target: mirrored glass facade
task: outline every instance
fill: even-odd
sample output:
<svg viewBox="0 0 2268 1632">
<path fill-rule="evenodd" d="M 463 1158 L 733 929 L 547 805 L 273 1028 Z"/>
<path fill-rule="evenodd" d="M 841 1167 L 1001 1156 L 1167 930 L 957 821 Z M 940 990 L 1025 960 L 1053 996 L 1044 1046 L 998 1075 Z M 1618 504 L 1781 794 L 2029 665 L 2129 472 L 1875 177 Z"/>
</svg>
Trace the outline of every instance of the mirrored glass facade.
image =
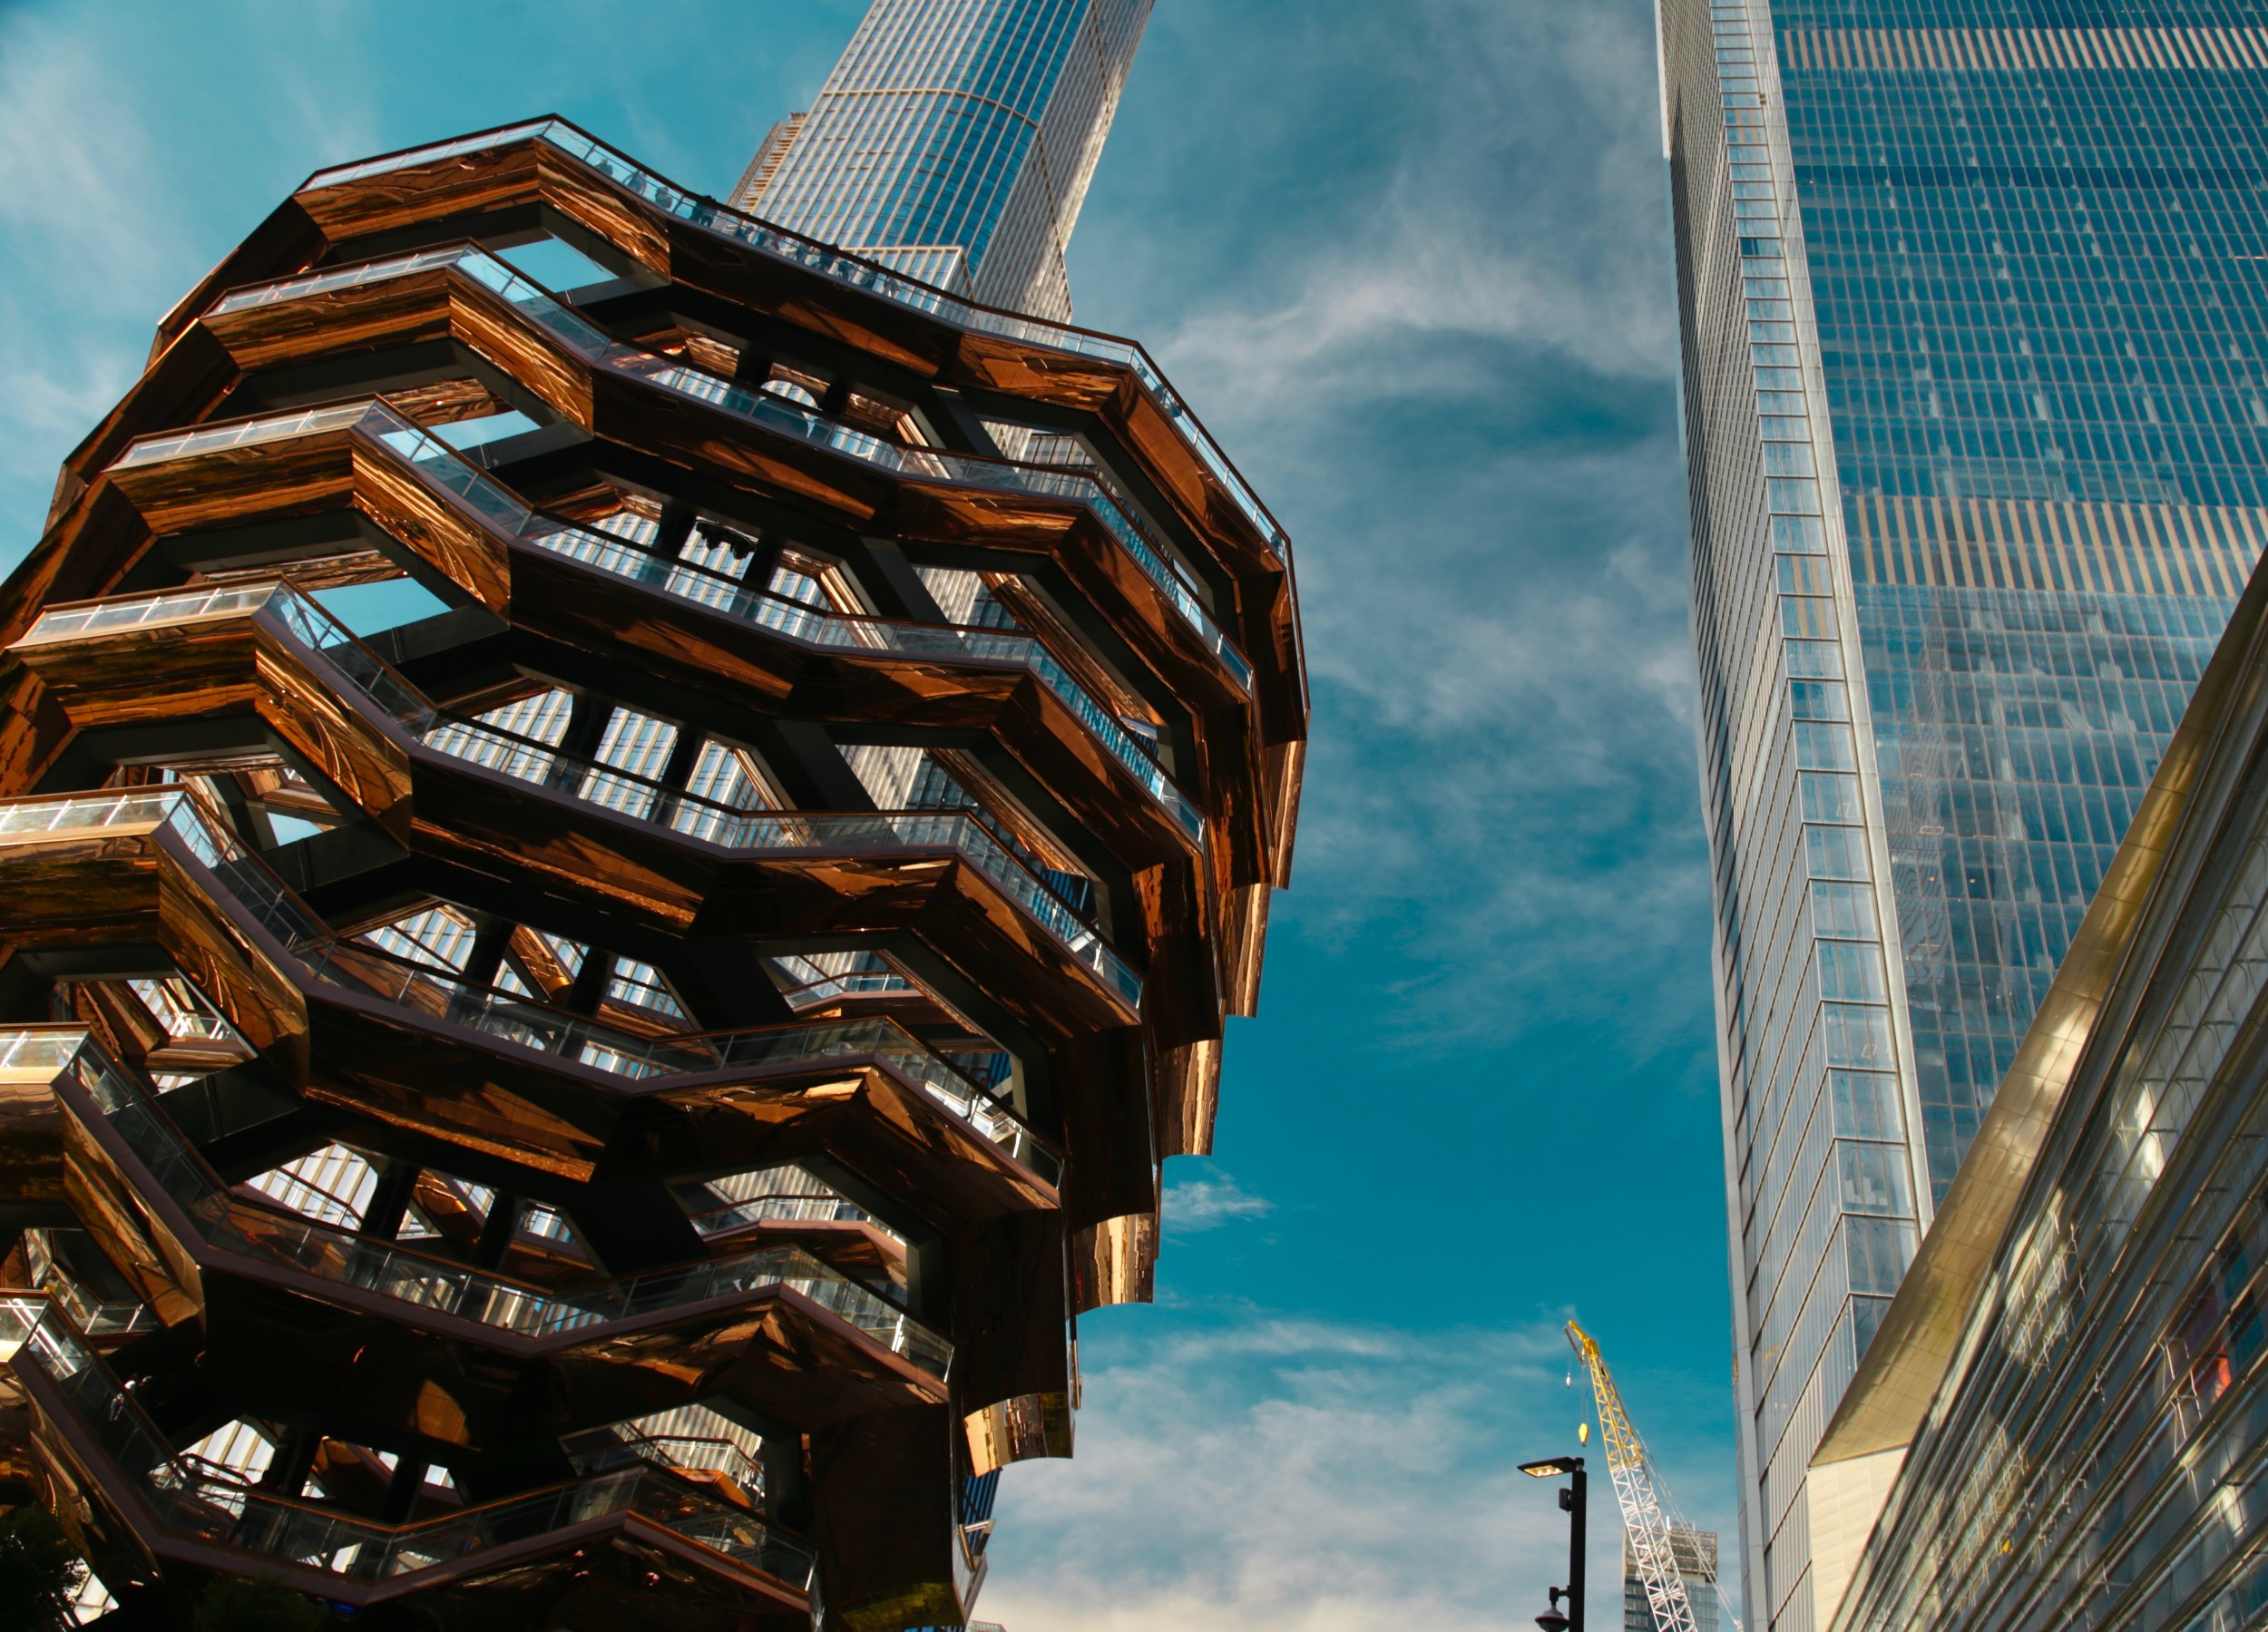
<svg viewBox="0 0 2268 1632">
<path fill-rule="evenodd" d="M 1852 1418 L 1873 1429 L 1847 1449 L 1904 1440 L 1897 1477 L 1861 1521 L 1868 1534 L 1845 1592 L 1825 1567 L 1819 1619 L 1847 1628 L 2162 1627 L 2182 1632 L 2239 1632 L 2268 1614 L 2268 1104 L 2259 1050 L 2268 988 L 2268 713 L 2263 696 L 2268 586 L 2257 582 L 2244 601 L 2136 824 L 2005 1088 L 1992 1143 L 2017 1157 L 1994 1184 L 1965 1184 L 1941 1222 L 1986 1247 L 1972 1273 L 1933 1247 L 1900 1295 L 1899 1320 L 1925 1310 L 1948 1331 L 1931 1374 L 1901 1350 L 1853 1390 Z M 1824 1487 L 1841 1475 L 1833 1444 L 1813 1475 Z"/>
<path fill-rule="evenodd" d="M 1677 235 L 1705 795 L 1712 839 L 1739 1404 L 1744 1560 L 1752 1619 L 1808 1627 L 1806 1466 L 2101 877 L 2267 533 L 2268 376 L 2261 361 L 2268 249 L 2268 17 L 2258 5 L 2117 4 L 2115 0 L 1664 0 L 1663 112 Z"/>
<path fill-rule="evenodd" d="M 1061 320 L 1071 313 L 1063 256 L 1149 13 L 1151 0 L 875 0 L 812 108 L 776 126 L 736 191 L 736 202 L 767 220 L 857 252 L 974 299 Z"/>
</svg>

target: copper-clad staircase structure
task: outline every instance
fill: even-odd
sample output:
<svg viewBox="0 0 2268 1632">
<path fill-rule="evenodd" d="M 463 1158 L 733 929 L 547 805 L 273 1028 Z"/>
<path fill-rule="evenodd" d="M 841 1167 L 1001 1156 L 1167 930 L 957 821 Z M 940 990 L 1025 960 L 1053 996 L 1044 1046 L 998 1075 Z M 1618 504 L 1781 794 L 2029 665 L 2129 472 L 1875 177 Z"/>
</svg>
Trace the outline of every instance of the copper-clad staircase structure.
<svg viewBox="0 0 2268 1632">
<path fill-rule="evenodd" d="M 1307 706 L 1287 541 L 1139 347 L 959 300 L 687 193 L 563 122 L 547 119 L 316 174 L 164 320 L 146 373 L 66 464 L 45 533 L 0 597 L 0 1491 L 50 1503 L 132 1625 L 176 1625 L 215 1574 L 274 1574 L 371 1628 L 904 1628 L 963 1625 L 981 1586 L 1000 1469 L 1071 1449 L 1079 1312 L 1150 1295 L 1162 1158 L 1209 1149 L 1226 1019 L 1254 1011 L 1270 893 L 1288 881 Z"/>
</svg>

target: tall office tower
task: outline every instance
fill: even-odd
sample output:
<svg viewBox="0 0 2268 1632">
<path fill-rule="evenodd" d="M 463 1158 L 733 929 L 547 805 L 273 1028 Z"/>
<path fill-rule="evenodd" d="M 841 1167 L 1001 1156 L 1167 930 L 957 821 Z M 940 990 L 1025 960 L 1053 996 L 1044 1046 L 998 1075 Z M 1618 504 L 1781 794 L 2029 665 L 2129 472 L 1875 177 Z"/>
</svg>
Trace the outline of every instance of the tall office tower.
<svg viewBox="0 0 2268 1632">
<path fill-rule="evenodd" d="M 1151 0 L 876 0 L 812 107 L 775 126 L 734 191 L 738 207 L 807 236 L 832 242 L 974 300 L 1067 321 L 1071 312 L 1064 255 L 1151 7 Z"/>
<path fill-rule="evenodd" d="M 1716 950 L 1735 1331 L 1744 1572 L 1752 1619 L 1774 1627 L 1809 1626 L 1807 1464 L 2098 880 L 2268 529 L 2268 327 L 2262 307 L 2268 259 L 2268 32 L 2250 0 L 1664 0 L 1660 46 L 1679 284 L 1705 801 L 1715 868 Z"/>
<path fill-rule="evenodd" d="M 1673 1528 L 1671 1542 L 1693 1615 L 1695 1632 L 1720 1632 L 1721 1617 L 1716 1578 L 1718 1563 L 1718 1537 L 1713 1532 Z M 1637 1556 L 1630 1551 L 1626 1539 L 1624 1556 L 1624 1632 L 1670 1632 L 1657 1621 L 1649 1601 Z"/>
<path fill-rule="evenodd" d="M 1002 1468 L 1071 1451 L 1080 1312 L 1150 1295 L 1162 1157 L 1209 1148 L 1225 1018 L 1254 1009 L 1270 891 L 1288 875 L 1306 703 L 1286 540 L 1136 345 L 970 305 L 686 192 L 569 125 L 545 120 L 325 171 L 311 178 L 164 321 L 147 373 L 68 460 L 46 533 L 0 596 L 0 1340 L 29 1428 L 0 1408 L 0 1474 L 49 1503 L 134 1627 L 182 1627 L 211 1577 L 272 1574 L 379 1632 L 960 1627 L 984 1578 Z M 1048 435 L 1047 464 L 1001 459 L 996 436 Z"/>
<path fill-rule="evenodd" d="M 2036 1627 L 2164 1627 L 2205 1632 L 2260 1626 L 2268 1608 L 2268 1336 L 2260 1308 L 2268 1289 L 2268 1080 L 2260 1053 L 2268 1011 L 2268 570 L 2255 572 L 1953 1187 L 1813 1464 L 1815 1510 L 1840 1510 L 1814 1536 L 1819 1621 L 1857 1632 Z"/>
</svg>

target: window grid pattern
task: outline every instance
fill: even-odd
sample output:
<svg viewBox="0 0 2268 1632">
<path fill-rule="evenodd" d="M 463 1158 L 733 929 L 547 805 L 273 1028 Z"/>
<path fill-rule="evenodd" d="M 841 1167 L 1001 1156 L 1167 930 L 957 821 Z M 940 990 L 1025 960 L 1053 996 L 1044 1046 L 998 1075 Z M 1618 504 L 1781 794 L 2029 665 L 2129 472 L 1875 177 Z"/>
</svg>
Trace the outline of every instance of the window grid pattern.
<svg viewBox="0 0 2268 1632">
<path fill-rule="evenodd" d="M 1932 1191 L 1942 1196 L 2110 853 L 2094 832 L 2025 820 L 2034 799 L 1998 776 L 2024 751 L 1995 753 L 1986 740 L 2011 728 L 2107 798 L 2122 828 L 2171 732 L 2165 700 L 2185 699 L 2260 547 L 2268 449 L 2268 371 L 2262 359 L 2268 177 L 2268 37 L 2254 5 L 1784 1 L 1775 8 L 1792 160 L 1800 192 L 1876 724 L 1883 736 L 1901 927 L 1913 930 L 1909 976 Z M 1916 652 L 1949 654 L 1957 668 L 1909 677 Z M 2028 591 L 2023 611 L 1996 590 Z"/>
<path fill-rule="evenodd" d="M 610 1000 L 630 1004 L 670 1019 L 685 1020 L 685 1011 L 661 974 L 648 963 L 624 959 L 618 962 L 606 989 Z"/>
<path fill-rule="evenodd" d="M 1812 1625 L 1804 1468 L 1903 1264 L 1896 1235 L 1918 1229 L 1944 1194 L 2268 533 L 2268 8 L 2252 0 L 1760 0 L 1744 7 L 1671 0 L 1663 8 L 1666 133 L 1676 182 L 1706 797 L 1716 874 L 1728 1160 L 1735 1173 L 1744 1575 L 1755 1619 L 1775 1629 Z M 1881 977 L 1894 1044 L 1884 1094 L 1855 1093 L 1803 1020 L 1871 999 Z M 1836 1148 L 1862 1123 L 1909 1155 L 1910 1217 L 1850 1204 L 1895 1197 Z M 1852 884 L 1891 923 L 1900 956 L 1853 960 L 1821 925 L 1867 921 L 1824 888 Z M 1762 543 L 1756 533 L 1816 514 L 1830 531 L 1819 552 Z M 1745 429 L 1747 386 L 1757 392 L 1761 445 Z M 1838 656 L 1798 667 L 1800 637 Z"/>
<path fill-rule="evenodd" d="M 397 956 L 430 967 L 461 972 L 478 933 L 470 917 L 455 908 L 437 905 L 369 932 L 361 938 Z"/>
<path fill-rule="evenodd" d="M 1809 1577 L 1802 1490 L 1809 1454 L 1864 1350 L 1919 1237 L 1916 1170 L 1879 891 L 1886 834 L 1867 793 L 1862 679 L 1844 578 L 1831 551 L 1823 483 L 1828 443 L 1785 141 L 1767 122 L 1771 26 L 1761 6 L 1686 5 L 1664 11 L 1667 76 L 1677 116 L 1679 195 L 1689 466 L 1695 473 L 1694 587 L 1704 706 L 1704 777 L 1716 878 L 1720 1021 L 1725 1030 L 1726 1158 L 1735 1183 L 1743 1568 L 1749 1603 L 1795 1615 Z"/>
<path fill-rule="evenodd" d="M 1845 1606 L 1851 1627 L 2040 1626 L 2234 1632 L 2268 1610 L 2268 1110 L 2250 1060 L 2268 980 L 2268 797 L 2256 768 L 2178 912 L 2161 903 L 2138 936 L 2137 959 L 2156 972 L 2128 1005 L 2114 1004 L 2107 1043 L 2089 1051 L 2004 1239 L 1986 1295 L 1970 1314 L 1951 1389 L 1916 1441 Z"/>
<path fill-rule="evenodd" d="M 334 1143 L 247 1180 L 247 1186 L 288 1209 L 319 1222 L 348 1228 L 357 1227 L 376 1192 L 377 1172 L 363 1156 Z"/>
<path fill-rule="evenodd" d="M 1151 0 L 875 0 L 812 108 L 760 154 L 738 201 L 768 220 L 983 301 L 1062 320 L 1070 313 L 1063 256 L 1149 12 Z"/>
</svg>

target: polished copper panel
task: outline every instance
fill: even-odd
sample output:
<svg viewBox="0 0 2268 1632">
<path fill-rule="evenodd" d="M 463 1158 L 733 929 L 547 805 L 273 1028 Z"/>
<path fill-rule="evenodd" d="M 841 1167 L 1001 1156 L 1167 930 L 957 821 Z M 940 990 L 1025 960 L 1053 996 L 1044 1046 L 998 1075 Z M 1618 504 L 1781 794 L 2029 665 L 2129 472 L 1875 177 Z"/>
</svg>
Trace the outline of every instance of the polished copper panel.
<svg viewBox="0 0 2268 1632">
<path fill-rule="evenodd" d="M 1152 1301 L 1158 1245 L 1158 1217 L 1154 1212 L 1106 1218 L 1079 1230 L 1070 1237 L 1070 1255 L 1077 1306 L 1080 1312 L 1113 1305 Z"/>
<path fill-rule="evenodd" d="M 926 377 L 1100 415 L 1207 541 L 1256 571 L 1282 570 L 1214 477 L 1119 362 L 980 332 L 861 296 L 833 279 L 690 226 L 546 142 L 523 141 L 332 186 L 303 189 L 294 202 L 332 243 L 385 235 L 398 240 L 425 221 L 468 224 L 479 215 L 541 202 L 586 228 L 659 277 L 797 325 Z M 183 304 L 169 329 L 177 334 L 198 308 L 231 284 L 286 274 L 311 263 L 303 253 L 262 265 L 225 268 Z"/>
<path fill-rule="evenodd" d="M 64 1195 L 64 1127 L 47 1087 L 47 1072 L 0 1066 L 0 1205 L 60 1203 Z"/>
<path fill-rule="evenodd" d="M 688 1539 L 636 1510 L 618 1511 L 475 1550 L 425 1568 L 367 1579 L 169 1527 L 156 1516 L 59 1387 L 34 1368 L 24 1372 L 47 1500 L 87 1556 L 125 1575 L 145 1575 L 173 1565 L 193 1581 L 222 1574 L 271 1574 L 302 1593 L 349 1606 L 360 1618 L 382 1627 L 439 1627 L 472 1632 L 503 1627 L 539 1632 L 570 1615 L 579 1626 L 642 1625 L 644 1588 L 667 1574 L 673 1623 L 722 1632 L 798 1632 L 811 1624 L 803 1592 Z M 641 1619 L 611 1619 L 626 1608 Z"/>
<path fill-rule="evenodd" d="M 827 1627 L 887 1632 L 969 1620 L 990 1535 L 964 1509 L 1010 1462 L 1070 1453 L 1079 1392 L 1074 1314 L 1153 1294 L 1163 1157 L 1210 1150 L 1226 1016 L 1255 1011 L 1272 889 L 1288 880 L 1307 717 L 1290 562 L 1124 350 L 925 311 L 680 218 L 551 141 L 517 137 L 301 190 L 167 318 L 147 373 L 67 463 L 45 536 L 0 591 L 0 1037 L 86 1039 L 65 1076 L 0 1073 L 0 1194 L 24 1219 L 71 1220 L 142 1305 L 106 1343 L 155 1439 L 178 1449 L 237 1413 L 298 1444 L 329 1511 L 425 1511 L 421 1472 L 389 1481 L 378 1450 L 456 1470 L 484 1502 L 561 1492 L 562 1443 L 684 1405 L 761 1422 L 763 1490 L 693 1469 L 670 1497 L 810 1535 Z M 275 1568 L 374 1627 L 777 1627 L 812 1620 L 805 1597 L 644 1510 L 556 1525 L 376 1581 L 269 1559 L 228 1523 L 165 1518 L 93 1422 L 34 1363 L 15 1437 L 0 1398 L 0 1481 L 29 1479 L 109 1581 L 179 1608 L 209 1574 Z M 765 757 L 788 810 L 715 843 L 678 825 L 688 755 L 599 771 L 598 731 L 617 707 Z M 749 544 L 745 588 L 761 600 L 778 549 L 846 562 L 825 640 L 659 581 L 695 520 Z M 826 813 L 862 793 L 826 768 L 851 742 L 921 748 L 1007 846 Z M 641 275 L 578 294 L 579 316 L 506 298 L 447 250 L 401 271 L 399 254 L 546 232 Z M 452 751 L 435 728 L 551 689 L 578 699 L 547 764 L 523 779 Z M 456 611 L 359 643 L 317 633 L 303 595 L 411 572 Z M 985 417 L 1075 430 L 1100 460 L 1117 513 L 1056 477 L 987 476 Z M 695 1232 L 701 1186 L 793 1169 L 839 1199 L 807 1216 L 787 1204 Z M 1012 635 L 943 634 L 913 564 L 978 573 Z M 653 528 L 652 569 L 545 545 L 628 504 Z M 518 406 L 555 425 L 447 460 L 415 435 Z M 720 396 L 768 367 L 826 401 L 804 431 Z M 360 1163 L 352 1198 L 279 1200 L 279 1163 Z M 892 979 L 826 985 L 764 959 L 882 953 Z M 398 926 L 446 915 L 452 949 L 402 953 Z M 134 442 L 249 418 L 184 454 Z M 1252 665 L 1248 688 L 1200 632 L 1207 616 Z M 329 287 L 220 296 L 316 270 Z M 89 800 L 177 776 L 186 791 Z M 679 390 L 638 370 L 705 370 Z M 586 790 L 638 785 L 627 811 Z M 60 1266 L 57 1298 L 93 1305 Z"/>
</svg>

